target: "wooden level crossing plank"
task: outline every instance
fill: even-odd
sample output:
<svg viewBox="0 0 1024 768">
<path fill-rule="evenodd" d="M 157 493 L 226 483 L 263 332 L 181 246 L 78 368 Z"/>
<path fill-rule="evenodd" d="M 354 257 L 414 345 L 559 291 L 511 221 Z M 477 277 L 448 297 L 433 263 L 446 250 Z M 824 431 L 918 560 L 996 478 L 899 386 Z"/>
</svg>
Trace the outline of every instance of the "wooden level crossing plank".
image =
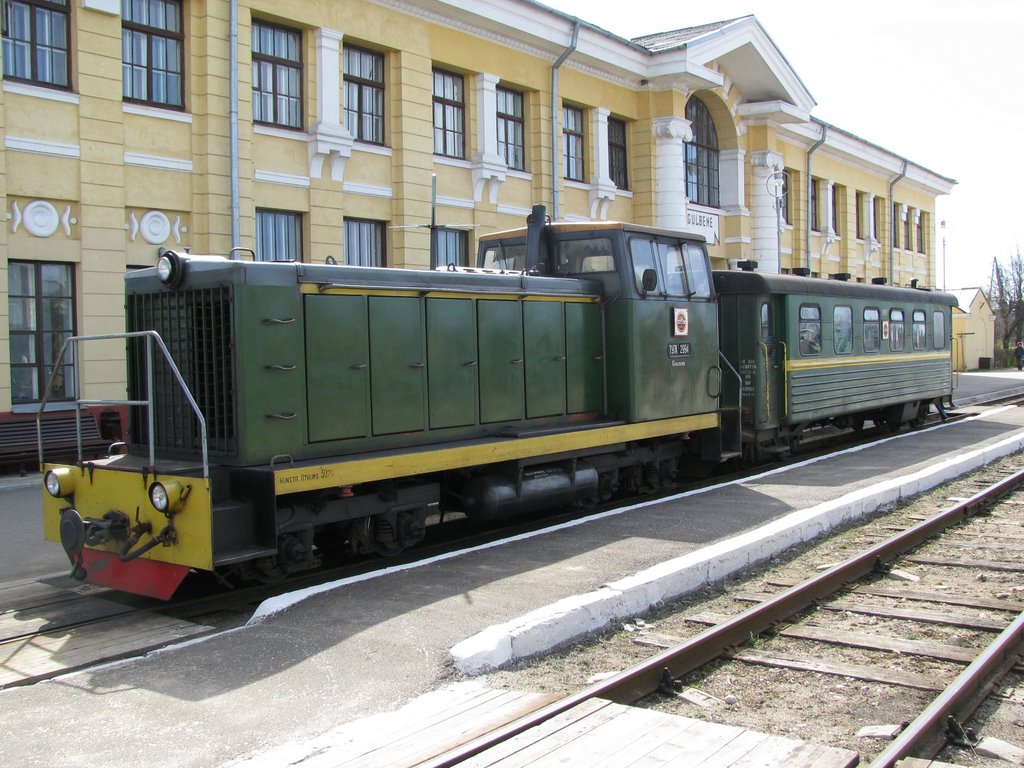
<svg viewBox="0 0 1024 768">
<path fill-rule="evenodd" d="M 669 764 L 698 768 L 811 768 L 847 768 L 856 764 L 857 753 L 760 733 L 735 726 L 717 724 L 593 698 L 463 762 L 459 768 L 523 768 L 541 765 L 557 765 L 569 768 L 660 768 Z M 300 764 L 305 768 L 410 768 L 453 747 L 448 727 L 470 719 L 490 730 L 508 722 L 510 701 L 538 708 L 552 700 L 548 695 L 488 689 L 477 681 L 455 684 L 415 699 L 398 710 L 374 715 L 341 726 L 311 742 L 282 746 L 243 761 L 238 768 L 267 768 Z M 403 746 L 418 743 L 419 750 L 403 750 Z M 471 740 L 476 734 L 462 733 L 458 739 Z"/>
<path fill-rule="evenodd" d="M 82 668 L 98 663 L 137 655 L 182 639 L 211 631 L 210 627 L 156 614 L 144 614 L 119 618 L 70 630 L 62 630 L 49 635 L 43 634 L 9 642 L 0 646 L 0 689 L 19 684 L 29 679 L 52 677 L 64 672 Z"/>
</svg>

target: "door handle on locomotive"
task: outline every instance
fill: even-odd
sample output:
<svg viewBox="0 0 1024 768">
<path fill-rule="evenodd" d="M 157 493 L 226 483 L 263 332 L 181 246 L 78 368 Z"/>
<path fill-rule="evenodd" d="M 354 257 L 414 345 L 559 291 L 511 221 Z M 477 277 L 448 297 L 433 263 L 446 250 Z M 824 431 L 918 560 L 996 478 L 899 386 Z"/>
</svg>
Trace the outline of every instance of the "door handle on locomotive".
<svg viewBox="0 0 1024 768">
<path fill-rule="evenodd" d="M 420 362 L 416 363 L 410 363 L 409 366 L 411 368 L 424 368 L 426 363 Z"/>
<path fill-rule="evenodd" d="M 264 318 L 261 320 L 262 324 L 269 325 L 284 325 L 294 323 L 296 320 L 296 318 L 292 317 L 290 318 Z"/>
<path fill-rule="evenodd" d="M 360 371 L 366 369 L 368 366 L 364 363 L 351 364 L 350 368 L 354 370 L 358 370 Z"/>
<path fill-rule="evenodd" d="M 478 365 L 478 361 L 474 360 L 473 361 L 469 361 L 464 364 L 467 367 L 473 367 Z"/>
<path fill-rule="evenodd" d="M 517 365 L 523 363 L 523 358 L 518 358 L 510 360 L 510 364 L 515 365 Z"/>
<path fill-rule="evenodd" d="M 297 412 L 290 412 L 286 413 L 272 413 L 266 414 L 267 418 L 288 421 L 295 419 L 298 415 Z"/>
<path fill-rule="evenodd" d="M 274 370 L 278 371 L 287 372 L 295 371 L 297 368 L 297 364 L 269 364 L 264 367 L 269 370 Z"/>
</svg>

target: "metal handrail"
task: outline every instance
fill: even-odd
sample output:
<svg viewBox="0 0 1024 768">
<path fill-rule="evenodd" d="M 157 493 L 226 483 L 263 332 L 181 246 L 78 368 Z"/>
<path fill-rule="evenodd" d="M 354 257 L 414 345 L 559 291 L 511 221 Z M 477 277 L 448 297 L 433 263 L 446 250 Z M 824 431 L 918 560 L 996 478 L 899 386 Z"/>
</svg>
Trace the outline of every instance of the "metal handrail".
<svg viewBox="0 0 1024 768">
<path fill-rule="evenodd" d="M 120 339 L 142 338 L 146 339 L 146 400 L 112 400 L 82 399 L 80 395 L 80 376 L 75 376 L 75 399 L 78 464 L 83 464 L 83 453 L 81 422 L 83 405 L 121 405 L 147 407 L 149 466 L 155 468 L 155 414 L 154 391 L 154 344 L 158 345 L 166 362 L 191 406 L 200 428 L 204 480 L 209 478 L 208 442 L 206 421 L 190 390 L 159 333 L 153 330 L 143 331 L 69 337 L 65 340 L 57 357 L 37 414 L 37 429 L 39 462 L 42 467 L 44 456 L 42 426 L 42 417 L 68 349 L 74 344 L 77 359 L 78 342 Z"/>
</svg>

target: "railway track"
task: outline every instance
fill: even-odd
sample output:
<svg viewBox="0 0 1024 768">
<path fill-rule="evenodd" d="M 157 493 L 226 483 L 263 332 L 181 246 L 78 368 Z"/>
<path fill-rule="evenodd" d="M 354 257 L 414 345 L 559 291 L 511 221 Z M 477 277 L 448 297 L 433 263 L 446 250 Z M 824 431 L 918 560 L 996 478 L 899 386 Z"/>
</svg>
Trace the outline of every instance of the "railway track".
<svg viewBox="0 0 1024 768">
<path fill-rule="evenodd" d="M 985 598 L 981 589 L 956 591 L 942 588 L 966 579 L 981 585 L 1024 570 L 1024 502 L 1006 498 L 1024 485 L 1024 468 L 1007 476 L 999 477 L 974 494 L 883 539 L 874 539 L 855 553 L 799 582 L 769 576 L 764 583 L 782 590 L 773 594 L 738 592 L 732 596 L 738 604 L 754 604 L 732 616 L 690 614 L 688 621 L 709 626 L 695 635 L 671 644 L 664 639 L 634 638 L 659 651 L 637 664 L 427 762 L 430 767 L 455 766 L 592 699 L 605 699 L 672 712 L 681 707 L 692 716 L 695 699 L 727 705 L 728 698 L 706 694 L 722 680 L 730 681 L 742 699 L 742 670 L 752 665 L 785 671 L 791 686 L 830 692 L 838 678 L 848 688 L 871 684 L 875 697 L 894 697 L 907 706 L 894 708 L 904 714 L 889 725 L 893 740 L 859 750 L 873 768 L 888 768 L 906 757 L 931 758 L 952 743 L 943 760 L 955 759 L 959 749 L 975 752 L 980 746 L 970 724 L 972 714 L 1000 685 L 1000 681 L 1016 666 L 1019 674 L 1024 636 L 1024 592 Z M 862 661 L 858 665 L 838 660 L 848 649 Z M 907 580 L 916 570 L 929 587 Z M 733 722 L 721 712 L 708 715 L 719 722 Z M 998 518 L 987 512 L 1001 501 Z M 808 702 L 824 701 L 805 690 Z M 784 714 L 777 725 L 785 731 Z M 907 668 L 921 666 L 927 673 Z"/>
<path fill-rule="evenodd" d="M 379 561 L 330 568 L 290 578 L 280 584 L 251 586 L 224 592 L 215 590 L 211 579 L 204 591 L 166 604 L 89 587 L 73 592 L 44 589 L 17 604 L 4 606 L 0 613 L 0 660 L 5 661 L 0 674 L 0 689 L 28 685 L 72 671 L 141 654 L 181 640 L 241 625 L 264 598 L 365 572 L 381 566 Z M 472 546 L 488 540 L 550 525 L 599 510 L 588 510 L 549 516 L 520 523 L 509 529 L 480 532 L 456 524 L 454 537 L 448 536 L 384 562 L 388 566 L 429 557 L 454 548 Z M 845 433 L 841 447 L 878 438 L 875 429 L 859 434 Z M 805 460 L 810 452 L 823 452 L 812 439 L 806 449 L 789 461 Z"/>
</svg>

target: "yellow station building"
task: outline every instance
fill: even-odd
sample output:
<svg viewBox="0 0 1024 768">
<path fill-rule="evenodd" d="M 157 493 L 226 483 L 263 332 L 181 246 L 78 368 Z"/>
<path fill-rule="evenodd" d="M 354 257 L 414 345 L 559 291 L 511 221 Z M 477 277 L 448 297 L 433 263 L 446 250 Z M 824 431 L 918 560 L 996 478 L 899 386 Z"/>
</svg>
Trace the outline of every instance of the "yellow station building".
<svg viewBox="0 0 1024 768">
<path fill-rule="evenodd" d="M 36 413 L 56 351 L 65 336 L 123 332 L 123 272 L 154 263 L 160 247 L 223 254 L 238 246 L 240 257 L 426 268 L 434 242 L 438 263 L 470 263 L 478 235 L 522 224 L 535 202 L 560 221 L 617 220 L 703 232 L 716 269 L 749 259 L 768 272 L 808 269 L 812 274 L 935 286 L 935 200 L 956 182 L 813 116 L 814 99 L 758 20 L 750 16 L 630 40 L 529 0 L 366 0 L 286 2 L 279 0 L 5 0 L 0 101 L 0 189 L 6 222 L 0 233 L 0 284 L 8 297 L 0 305 L 0 416 Z M 56 381 L 55 409 L 79 387 L 85 399 L 121 399 L 126 391 L 123 341 L 87 346 Z"/>
</svg>

